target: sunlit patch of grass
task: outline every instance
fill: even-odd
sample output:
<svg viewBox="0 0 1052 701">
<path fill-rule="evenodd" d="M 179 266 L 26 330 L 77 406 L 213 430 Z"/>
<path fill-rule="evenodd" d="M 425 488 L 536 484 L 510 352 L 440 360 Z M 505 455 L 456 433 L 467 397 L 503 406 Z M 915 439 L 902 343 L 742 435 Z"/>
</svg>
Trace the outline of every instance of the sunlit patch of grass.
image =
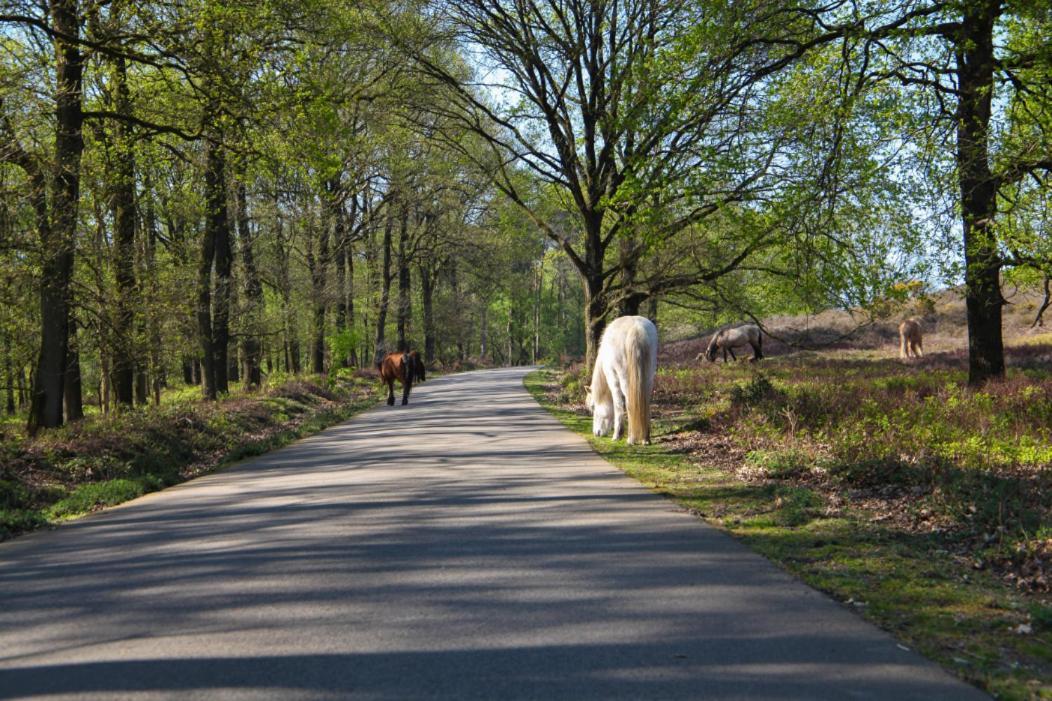
<svg viewBox="0 0 1052 701">
<path fill-rule="evenodd" d="M 938 534 L 904 533 L 883 525 L 873 512 L 847 504 L 830 510 L 820 492 L 786 480 L 814 470 L 823 475 L 831 467 L 852 472 L 828 478 L 885 484 L 890 480 L 915 480 L 914 463 L 902 461 L 898 477 L 887 460 L 831 463 L 813 453 L 816 437 L 829 442 L 837 421 L 818 421 L 820 416 L 836 409 L 838 399 L 794 402 L 803 385 L 842 397 L 841 392 L 865 395 L 874 392 L 905 396 L 911 392 L 937 392 L 953 381 L 947 377 L 908 376 L 903 382 L 889 378 L 876 390 L 862 385 L 880 374 L 871 367 L 824 368 L 825 359 L 813 368 L 788 359 L 779 366 L 807 375 L 794 384 L 765 366 L 771 388 L 755 380 L 760 370 L 731 365 L 712 376 L 666 369 L 659 376 L 657 435 L 672 435 L 700 414 L 726 434 L 741 430 L 751 441 L 760 432 L 779 440 L 748 455 L 744 462 L 766 474 L 767 479 L 750 482 L 683 452 L 672 452 L 662 443 L 641 448 L 590 435 L 591 417 L 560 405 L 559 372 L 541 370 L 526 377 L 525 386 L 538 401 L 567 427 L 584 436 L 598 453 L 649 488 L 671 498 L 883 628 L 959 676 L 1004 699 L 1052 698 L 1052 611 L 1047 604 L 1031 602 L 1008 587 L 988 568 L 978 569 L 947 548 Z M 827 376 L 846 387 L 829 390 L 813 376 Z M 972 500 L 963 503 L 964 513 L 976 519 L 971 507 L 987 502 Z M 763 405 L 773 397 L 782 403 L 776 412 Z M 796 412 L 795 423 L 780 410 L 787 407 Z M 960 484 L 963 495 L 975 490 L 978 485 Z M 811 429 L 820 424 L 828 434 Z"/>
<path fill-rule="evenodd" d="M 160 488 L 163 484 L 157 479 L 115 479 L 102 482 L 87 483 L 78 487 L 68 496 L 53 504 L 43 511 L 48 520 L 62 520 L 88 513 L 102 507 L 115 505 L 135 498 L 147 492 Z"/>
</svg>

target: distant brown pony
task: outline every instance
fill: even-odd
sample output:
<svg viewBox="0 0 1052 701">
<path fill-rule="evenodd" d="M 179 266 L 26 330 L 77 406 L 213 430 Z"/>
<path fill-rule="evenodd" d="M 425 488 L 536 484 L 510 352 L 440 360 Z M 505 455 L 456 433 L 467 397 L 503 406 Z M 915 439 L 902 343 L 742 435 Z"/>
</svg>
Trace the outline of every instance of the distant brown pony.
<svg viewBox="0 0 1052 701">
<path fill-rule="evenodd" d="M 923 357 L 922 329 L 920 319 L 916 317 L 912 317 L 905 320 L 899 325 L 900 343 L 900 357 L 904 359 L 911 357 Z"/>
<path fill-rule="evenodd" d="M 388 386 L 388 395 L 387 404 L 392 407 L 395 403 L 394 392 L 394 384 L 397 379 L 402 385 L 403 389 L 401 405 L 406 405 L 414 380 L 424 381 L 425 377 L 424 365 L 416 351 L 406 352 L 388 353 L 379 364 L 380 375 L 382 382 Z"/>
</svg>

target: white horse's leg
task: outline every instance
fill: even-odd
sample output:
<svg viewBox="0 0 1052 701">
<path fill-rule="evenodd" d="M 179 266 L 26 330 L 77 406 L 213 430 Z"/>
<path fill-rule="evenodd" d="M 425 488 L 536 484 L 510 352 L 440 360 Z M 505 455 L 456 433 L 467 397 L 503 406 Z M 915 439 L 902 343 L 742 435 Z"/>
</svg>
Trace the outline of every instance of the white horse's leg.
<svg viewBox="0 0 1052 701">
<path fill-rule="evenodd" d="M 620 386 L 612 390 L 614 405 L 614 425 L 612 437 L 615 440 L 620 439 L 625 429 L 626 413 L 626 409 L 625 396 Z"/>
<path fill-rule="evenodd" d="M 611 394 L 613 409 L 613 430 L 612 437 L 615 441 L 620 438 L 623 432 L 625 420 L 625 396 L 621 380 L 620 373 L 613 367 L 604 367 L 604 374 Z"/>
</svg>

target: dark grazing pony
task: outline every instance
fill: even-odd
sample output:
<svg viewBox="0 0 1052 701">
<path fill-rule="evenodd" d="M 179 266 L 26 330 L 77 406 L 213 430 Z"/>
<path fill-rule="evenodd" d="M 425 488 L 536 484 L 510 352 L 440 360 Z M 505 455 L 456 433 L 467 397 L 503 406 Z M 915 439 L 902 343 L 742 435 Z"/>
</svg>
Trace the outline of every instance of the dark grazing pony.
<svg viewBox="0 0 1052 701">
<path fill-rule="evenodd" d="M 388 386 L 388 395 L 387 404 L 392 407 L 395 403 L 394 390 L 394 384 L 397 379 L 402 385 L 403 389 L 401 405 L 406 405 L 414 381 L 425 381 L 424 365 L 417 352 L 403 352 L 389 353 L 383 357 L 378 367 L 380 372 L 381 381 Z"/>
</svg>

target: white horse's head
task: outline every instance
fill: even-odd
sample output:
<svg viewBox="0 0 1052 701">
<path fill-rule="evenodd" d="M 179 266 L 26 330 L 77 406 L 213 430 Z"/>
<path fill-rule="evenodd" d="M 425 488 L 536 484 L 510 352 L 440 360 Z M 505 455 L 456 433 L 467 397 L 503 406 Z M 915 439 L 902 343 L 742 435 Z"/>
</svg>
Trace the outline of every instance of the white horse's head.
<svg viewBox="0 0 1052 701">
<path fill-rule="evenodd" d="M 603 402 L 596 403 L 590 389 L 586 393 L 586 405 L 593 416 L 593 435 L 598 436 L 606 435 L 611 432 L 613 428 L 614 411 L 612 402 L 603 403 Z"/>
</svg>

